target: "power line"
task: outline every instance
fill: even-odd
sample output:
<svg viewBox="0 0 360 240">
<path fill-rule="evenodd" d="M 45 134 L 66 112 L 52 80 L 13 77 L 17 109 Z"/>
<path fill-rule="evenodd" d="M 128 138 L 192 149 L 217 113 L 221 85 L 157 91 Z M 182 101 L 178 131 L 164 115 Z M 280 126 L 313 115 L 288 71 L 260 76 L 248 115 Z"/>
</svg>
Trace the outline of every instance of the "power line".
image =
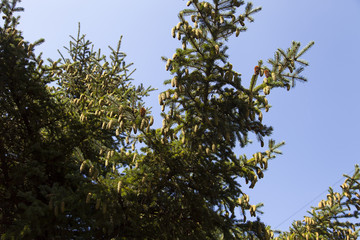
<svg viewBox="0 0 360 240">
<path fill-rule="evenodd" d="M 276 229 L 286 222 L 294 216 L 305 208 L 309 205 L 314 201 L 320 197 L 328 191 L 329 190 L 326 190 L 322 192 L 315 197 L 304 205 L 299 209 L 288 217 L 275 227 L 275 229 Z M 333 184 L 330 186 L 333 187 L 345 178 L 343 175 L 342 177 Z M 355 170 L 353 170 L 346 175 L 348 175 L 352 174 Z"/>
</svg>

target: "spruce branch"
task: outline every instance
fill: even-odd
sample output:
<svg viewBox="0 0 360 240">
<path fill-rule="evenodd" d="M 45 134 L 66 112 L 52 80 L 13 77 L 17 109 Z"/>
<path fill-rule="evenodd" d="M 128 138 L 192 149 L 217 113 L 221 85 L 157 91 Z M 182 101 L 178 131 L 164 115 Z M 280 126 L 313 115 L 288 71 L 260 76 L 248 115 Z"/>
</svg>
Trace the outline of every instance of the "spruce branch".
<svg viewBox="0 0 360 240">
<path fill-rule="evenodd" d="M 314 45 L 315 43 L 316 42 L 312 41 L 306 45 L 296 56 L 295 58 L 298 59 L 300 57 Z"/>
</svg>

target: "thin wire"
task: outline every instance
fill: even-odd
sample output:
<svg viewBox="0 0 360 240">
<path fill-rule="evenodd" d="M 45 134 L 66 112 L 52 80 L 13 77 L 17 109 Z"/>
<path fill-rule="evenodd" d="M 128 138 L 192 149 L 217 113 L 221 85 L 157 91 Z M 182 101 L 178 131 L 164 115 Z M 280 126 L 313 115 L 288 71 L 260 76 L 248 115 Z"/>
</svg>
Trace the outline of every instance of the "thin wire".
<svg viewBox="0 0 360 240">
<path fill-rule="evenodd" d="M 304 205 L 298 210 L 291 215 L 280 223 L 274 228 L 276 229 L 286 222 L 294 216 L 305 208 L 309 205 L 314 201 L 320 197 L 325 193 L 328 192 L 328 189 L 319 194 L 310 201 Z M 331 187 L 333 187 L 345 178 L 343 175 L 342 177 L 333 184 L 332 185 Z M 355 170 L 353 170 L 346 175 L 348 175 L 352 174 Z"/>
</svg>

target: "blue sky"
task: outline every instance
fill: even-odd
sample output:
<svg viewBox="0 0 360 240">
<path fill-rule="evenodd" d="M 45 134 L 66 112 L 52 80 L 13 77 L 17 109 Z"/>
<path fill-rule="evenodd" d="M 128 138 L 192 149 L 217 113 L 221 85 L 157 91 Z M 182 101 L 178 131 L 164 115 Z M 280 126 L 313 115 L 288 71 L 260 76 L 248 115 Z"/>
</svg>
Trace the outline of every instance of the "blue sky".
<svg viewBox="0 0 360 240">
<path fill-rule="evenodd" d="M 255 6 L 262 6 L 263 10 L 255 16 L 255 22 L 248 25 L 248 31 L 229 41 L 230 61 L 236 70 L 242 74 L 244 80 L 250 77 L 254 67 L 259 59 L 266 60 L 272 56 L 276 49 L 289 47 L 292 40 L 300 41 L 304 45 L 313 40 L 316 45 L 303 57 L 311 63 L 303 74 L 309 79 L 308 83 L 298 83 L 296 87 L 289 92 L 281 90 L 274 90 L 269 98 L 269 103 L 274 106 L 264 116 L 263 122 L 274 127 L 273 139 L 286 141 L 286 145 L 282 148 L 283 154 L 270 163 L 264 178 L 251 191 L 247 189 L 252 203 L 263 202 L 265 214 L 261 216 L 263 221 L 277 229 L 286 230 L 293 220 L 301 220 L 308 210 L 326 196 L 315 198 L 335 183 L 335 191 L 342 182 L 338 182 L 343 173 L 350 173 L 359 162 L 357 150 L 360 146 L 360 132 L 359 123 L 360 109 L 358 104 L 360 97 L 360 27 L 360 0 L 337 1 L 333 0 L 304 0 L 300 1 L 284 0 L 258 0 L 253 2 Z M 165 63 L 161 61 L 161 56 L 171 57 L 177 47 L 181 47 L 181 43 L 171 37 L 171 28 L 178 23 L 177 13 L 186 7 L 186 1 L 181 0 L 131 1 L 120 0 L 116 1 L 105 0 L 100 2 L 93 0 L 65 0 L 59 1 L 38 0 L 22 2 L 24 8 L 20 28 L 29 42 L 45 37 L 45 43 L 36 50 L 55 60 L 60 57 L 57 50 L 69 44 L 69 35 L 76 35 L 79 21 L 81 25 L 81 30 L 96 47 L 106 51 L 108 45 L 116 46 L 118 39 L 123 35 L 122 50 L 128 55 L 127 62 L 133 62 L 137 70 L 134 75 L 135 83 L 142 83 L 164 90 L 163 81 L 171 77 L 165 70 Z M 157 102 L 157 91 L 146 100 L 148 107 L 152 106 L 154 115 L 160 113 L 160 107 Z M 261 150 L 260 145 L 255 143 L 247 149 L 237 149 L 237 154 L 250 153 Z"/>
</svg>

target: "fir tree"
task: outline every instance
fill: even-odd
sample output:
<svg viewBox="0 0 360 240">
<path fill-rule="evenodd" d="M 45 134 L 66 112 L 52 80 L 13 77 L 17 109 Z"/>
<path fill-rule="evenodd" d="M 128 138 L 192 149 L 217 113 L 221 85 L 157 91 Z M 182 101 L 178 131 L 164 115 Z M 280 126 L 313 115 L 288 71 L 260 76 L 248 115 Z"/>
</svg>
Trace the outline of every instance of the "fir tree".
<svg viewBox="0 0 360 240">
<path fill-rule="evenodd" d="M 354 174 L 351 176 L 343 175 L 347 178 L 341 186 L 342 193 L 336 192 L 330 187 L 325 200 L 320 201 L 317 207 L 312 207 L 312 210 L 308 212 L 310 216 L 305 216 L 303 221 L 295 221 L 290 228 L 288 232 L 281 233 L 279 239 L 359 239 L 360 222 L 358 221 L 360 208 L 360 193 L 359 195 L 360 186 L 359 182 L 360 178 L 360 170 L 358 165 L 355 166 Z"/>
<path fill-rule="evenodd" d="M 104 57 L 92 50 L 90 42 L 79 36 L 71 41 L 68 51 L 69 57 L 53 61 L 49 59 L 50 64 L 46 65 L 40 56 L 35 57 L 34 48 L 44 40 L 33 43 L 26 42 L 17 28 L 19 17 L 13 15 L 24 9 L 16 7 L 17 1 L 3 1 L 0 7 L 5 25 L 0 29 L 1 63 L 1 138 L 0 157 L 1 161 L 0 180 L 1 205 L 0 226 L 2 239 L 18 238 L 23 239 L 103 239 L 108 237 L 102 232 L 112 225 L 109 214 L 105 210 L 120 209 L 121 201 L 116 201 L 115 182 L 108 179 L 120 176 L 117 169 L 122 162 L 126 163 L 131 159 L 119 154 L 121 145 L 131 148 L 124 134 L 135 128 L 135 120 L 139 113 L 138 108 L 142 103 L 139 99 L 148 92 L 141 86 L 135 87 L 130 84 L 130 64 L 124 63 L 125 54 L 119 51 L 120 43 L 117 49 L 112 49 L 111 62 L 105 61 Z M 110 196 L 115 198 L 116 205 L 106 205 Z M 113 210 L 114 218 L 120 221 Z"/>
<path fill-rule="evenodd" d="M 16 7 L 17 0 L 9 1 L 3 0 L 0 8 L 4 21 L 0 34 L 0 77 L 0 108 L 1 112 L 0 153 L 1 164 L 0 173 L 0 228 L 2 239 L 239 239 L 270 239 L 274 232 L 259 220 L 253 221 L 248 217 L 258 217 L 262 204 L 253 204 L 246 193 L 246 187 L 253 188 L 263 176 L 270 160 L 280 153 L 279 148 L 282 144 L 268 138 L 273 129 L 262 122 L 263 115 L 271 107 L 266 97 L 273 88 L 291 89 L 297 81 L 307 81 L 300 74 L 308 63 L 299 58 L 313 45 L 313 41 L 300 50 L 300 43 L 294 41 L 287 50 L 278 49 L 266 64 L 261 60 L 255 65 L 251 79 L 244 79 L 228 59 L 226 41 L 233 36 L 241 36 L 260 8 L 254 8 L 252 4 L 237 0 L 188 1 L 188 8 L 179 13 L 179 22 L 170 33 L 179 39 L 182 45 L 171 58 L 164 57 L 166 68 L 173 76 L 164 83 L 172 85 L 158 96 L 162 111 L 162 126 L 159 130 L 152 127 L 154 118 L 142 99 L 154 89 L 132 85 L 132 64 L 125 63 L 126 54 L 120 51 L 121 38 L 116 48 L 111 48 L 110 60 L 99 51 L 95 51 L 91 42 L 79 32 L 59 60 L 44 63 L 40 56 L 35 56 L 34 49 L 42 40 L 32 44 L 24 40 L 20 31 L 16 30 L 19 18 L 13 14 L 23 9 Z M 327 202 L 322 204 L 304 224 L 298 224 L 280 237 L 329 237 L 335 233 L 342 237 L 350 236 L 349 228 L 354 228 L 351 236 L 356 237 L 358 224 L 343 223 L 339 224 L 330 221 L 343 216 L 343 206 L 358 206 L 357 200 L 352 197 L 358 189 L 358 171 L 349 179 L 340 198 L 331 192 L 328 201 L 339 202 L 334 212 Z M 235 153 L 235 146 L 248 146 L 250 132 L 258 138 L 260 150 L 251 156 Z M 241 179 L 245 180 L 247 186 L 239 185 Z M 330 223 L 333 230 L 327 229 Z"/>
<path fill-rule="evenodd" d="M 246 21 L 252 22 L 254 13 L 258 12 L 261 8 L 253 8 L 253 4 L 242 1 L 227 1 L 206 2 L 190 1 L 186 4 L 190 7 L 179 14 L 180 21 L 172 30 L 172 35 L 182 41 L 182 49 L 177 49 L 172 58 L 166 59 L 166 68 L 175 76 L 167 82 L 174 88 L 160 94 L 159 101 L 163 109 L 169 108 L 168 112 L 163 113 L 162 142 L 178 155 L 187 160 L 186 165 L 173 168 L 178 178 L 172 179 L 178 186 L 189 184 L 193 187 L 188 194 L 195 194 L 200 204 L 196 206 L 190 206 L 191 212 L 199 212 L 195 208 L 204 207 L 201 216 L 194 216 L 201 226 L 209 225 L 217 228 L 225 239 L 257 236 L 262 239 L 267 238 L 272 234 L 262 223 L 246 223 L 246 212 L 249 211 L 251 216 L 255 216 L 261 204 L 253 205 L 249 202 L 249 198 L 239 184 L 238 179 L 243 177 L 252 189 L 258 180 L 263 177 L 269 160 L 274 157 L 282 143 L 276 144 L 274 140 L 269 140 L 268 149 L 256 153 L 250 158 L 244 155 L 236 155 L 234 151 L 236 144 L 245 147 L 249 142 L 248 135 L 251 131 L 256 135 L 262 148 L 264 144 L 264 137 L 271 136 L 272 128 L 262 123 L 263 113 L 268 111 L 270 106 L 266 97 L 273 88 L 285 88 L 289 90 L 296 80 L 306 81 L 300 74 L 307 63 L 299 58 L 314 44 L 312 42 L 300 51 L 300 43 L 293 42 L 291 47 L 285 51 L 278 49 L 273 58 L 268 60 L 268 66 L 261 61 L 256 65 L 248 88 L 242 84 L 241 76 L 227 59 L 227 50 L 226 41 L 233 35 L 238 36 L 246 30 Z M 210 229 L 198 238 L 214 237 Z M 178 159 L 165 158 L 171 163 L 185 162 Z M 242 219 L 234 212 L 237 208 L 242 214 Z M 264 80 L 258 83 L 258 78 L 263 76 Z M 244 5 L 243 13 L 238 13 Z M 197 235 L 202 231 L 198 228 Z M 181 197 L 184 191 L 181 187 Z M 181 141 L 174 141 L 177 137 Z"/>
</svg>

